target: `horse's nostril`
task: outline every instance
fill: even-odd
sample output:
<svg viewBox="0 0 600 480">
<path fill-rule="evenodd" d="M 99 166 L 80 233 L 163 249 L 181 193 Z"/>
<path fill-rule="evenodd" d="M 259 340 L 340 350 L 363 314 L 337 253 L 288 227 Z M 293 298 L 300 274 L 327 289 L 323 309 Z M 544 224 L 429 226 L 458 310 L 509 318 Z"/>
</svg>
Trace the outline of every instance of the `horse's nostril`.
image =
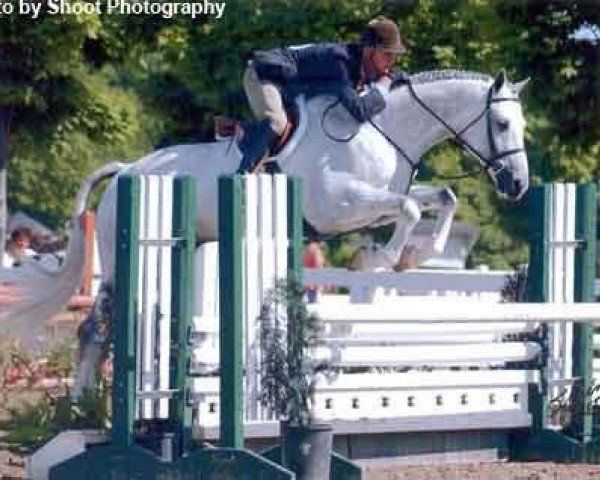
<svg viewBox="0 0 600 480">
<path fill-rule="evenodd" d="M 514 182 L 514 191 L 518 193 L 519 192 L 521 192 L 523 185 L 523 184 L 520 179 L 515 179 Z"/>
</svg>

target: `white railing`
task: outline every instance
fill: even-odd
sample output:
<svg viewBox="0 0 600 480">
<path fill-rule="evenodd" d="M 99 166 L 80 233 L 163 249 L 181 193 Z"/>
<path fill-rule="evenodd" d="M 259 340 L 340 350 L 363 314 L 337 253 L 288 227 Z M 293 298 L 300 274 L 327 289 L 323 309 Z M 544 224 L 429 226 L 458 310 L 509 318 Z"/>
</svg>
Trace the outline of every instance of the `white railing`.
<svg viewBox="0 0 600 480">
<path fill-rule="evenodd" d="M 600 320 L 600 306 L 584 304 L 517 304 L 499 303 L 500 292 L 510 271 L 422 271 L 367 273 L 335 269 L 305 270 L 303 280 L 308 285 L 345 286 L 349 291 L 349 295 L 323 294 L 318 304 L 308 307 L 324 320 L 323 343 L 316 355 L 330 360 L 339 373 L 321 379 L 317 389 L 315 410 L 318 416 L 335 422 L 338 431 L 396 431 L 474 428 L 511 428 L 528 426 L 531 420 L 527 403 L 527 383 L 538 382 L 539 370 L 499 370 L 506 362 L 532 360 L 541 352 L 538 342 L 507 341 L 507 335 L 533 332 L 542 321 L 557 324 L 569 321 L 590 322 Z M 199 427 L 207 438 L 216 438 L 218 426 L 218 377 L 195 379 L 195 397 L 198 401 L 200 423 Z M 218 311 L 213 308 L 213 316 L 199 318 L 206 341 L 194 356 L 198 365 L 209 370 L 218 365 Z M 276 430 L 276 422 L 258 419 L 246 425 L 247 431 L 254 435 L 272 435 Z M 572 379 L 550 380 L 550 385 L 569 385 Z M 347 368 L 354 368 L 356 373 L 348 373 Z M 594 363 L 600 370 L 600 360 Z"/>
<path fill-rule="evenodd" d="M 360 304 L 351 304 L 344 310 L 340 305 L 316 304 L 309 306 L 310 311 L 315 313 L 326 322 L 347 323 L 363 322 L 380 323 L 415 323 L 419 324 L 440 323 L 465 323 L 480 322 L 503 323 L 526 322 L 537 323 L 541 322 L 550 323 L 580 322 L 585 323 L 600 322 L 600 304 L 588 303 L 561 304 L 541 303 L 506 303 L 478 305 L 474 302 L 455 301 L 447 298 L 444 302 L 433 302 L 425 301 L 425 299 L 391 303 L 404 308 L 390 308 L 390 305 Z"/>
<path fill-rule="evenodd" d="M 475 428 L 501 428 L 522 427 L 530 424 L 527 401 L 527 383 L 538 382 L 538 369 L 501 370 L 507 363 L 534 360 L 540 353 L 540 343 L 520 339 L 519 334 L 535 331 L 545 321 L 554 333 L 550 347 L 556 358 L 562 358 L 571 331 L 563 326 L 577 322 L 599 322 L 600 304 L 568 304 L 570 294 L 560 294 L 565 279 L 559 276 L 552 281 L 560 303 L 542 304 L 498 303 L 509 271 L 418 270 L 400 273 L 384 272 L 349 272 L 344 269 L 306 270 L 303 279 L 306 285 L 342 286 L 350 290 L 348 295 L 323 294 L 319 303 L 309 306 L 324 322 L 325 331 L 314 357 L 327 359 L 334 369 L 332 374 L 319 380 L 316 397 L 316 414 L 337 424 L 339 431 L 394 431 Z M 271 435 L 277 430 L 277 421 L 259 405 L 260 375 L 257 316 L 264 293 L 286 272 L 287 247 L 284 178 L 250 178 L 245 188 L 252 198 L 246 205 L 244 270 L 247 278 L 244 310 L 245 382 L 244 386 L 246 422 L 260 434 Z M 199 427 L 207 439 L 216 438 L 219 419 L 219 329 L 217 244 L 205 244 L 196 257 L 196 306 L 193 369 L 205 376 L 194 379 L 194 396 L 199 412 Z M 156 267 L 144 267 L 141 277 L 140 316 L 159 315 L 168 321 L 168 278 L 158 270 L 169 271 L 170 256 L 157 246 L 149 244 L 142 247 L 141 260 L 156 263 Z M 154 353 L 158 350 L 168 352 L 164 334 L 168 331 L 168 322 L 152 330 L 141 328 L 139 335 L 145 339 L 141 352 L 141 389 L 149 394 L 158 377 L 168 377 L 167 352 L 156 366 Z M 170 227 L 158 218 L 142 215 L 142 235 L 147 238 L 170 237 Z M 162 417 L 167 413 L 163 399 L 143 398 L 138 416 L 146 419 L 157 406 Z M 565 373 L 570 371 L 568 362 L 562 362 L 549 377 L 550 386 L 568 385 L 571 381 Z M 155 197 L 151 195 L 143 206 L 148 212 L 157 211 L 159 198 L 167 199 L 170 194 L 167 189 Z M 569 259 L 559 255 L 555 259 L 558 268 Z M 566 226 L 559 224 L 554 229 L 563 231 Z M 594 368 L 600 369 L 599 360 L 594 362 Z M 155 286 L 158 277 L 164 284 Z"/>
<path fill-rule="evenodd" d="M 372 272 L 350 271 L 340 268 L 327 268 L 323 269 L 305 269 L 303 273 L 303 281 L 308 285 L 327 285 L 348 288 L 350 300 L 356 302 L 369 302 L 384 296 L 407 295 L 467 296 L 471 298 L 475 297 L 483 299 L 487 298 L 493 301 L 499 300 L 501 291 L 506 282 L 507 276 L 514 272 L 508 271 L 473 270 L 412 270 L 400 273 L 392 272 Z"/>
</svg>

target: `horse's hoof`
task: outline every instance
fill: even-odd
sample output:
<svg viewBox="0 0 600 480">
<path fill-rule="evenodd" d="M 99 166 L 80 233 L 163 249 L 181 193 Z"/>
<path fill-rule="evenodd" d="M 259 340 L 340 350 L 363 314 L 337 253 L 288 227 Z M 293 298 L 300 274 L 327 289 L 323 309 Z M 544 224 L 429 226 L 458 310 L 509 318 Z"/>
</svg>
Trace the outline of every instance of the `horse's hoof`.
<svg viewBox="0 0 600 480">
<path fill-rule="evenodd" d="M 406 245 L 402 252 L 401 256 L 398 262 L 393 266 L 393 271 L 400 272 L 417 267 L 418 261 L 416 257 L 417 249 L 414 245 Z"/>
<path fill-rule="evenodd" d="M 365 248 L 360 248 L 353 254 L 347 267 L 351 271 L 358 271 L 365 270 L 365 265 L 367 261 L 367 253 Z"/>
<path fill-rule="evenodd" d="M 348 267 L 349 270 L 368 271 L 378 271 L 391 270 L 393 263 L 381 248 L 375 248 L 361 247 L 352 258 Z"/>
</svg>

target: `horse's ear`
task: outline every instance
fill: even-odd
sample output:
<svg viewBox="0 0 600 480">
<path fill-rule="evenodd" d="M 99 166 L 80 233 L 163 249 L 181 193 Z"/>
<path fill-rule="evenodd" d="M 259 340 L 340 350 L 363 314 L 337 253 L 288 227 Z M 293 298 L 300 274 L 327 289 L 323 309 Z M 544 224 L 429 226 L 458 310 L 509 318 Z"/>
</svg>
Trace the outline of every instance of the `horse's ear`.
<svg viewBox="0 0 600 480">
<path fill-rule="evenodd" d="M 507 79 L 506 72 L 503 68 L 497 75 L 495 78 L 493 86 L 494 91 L 498 91 L 506 84 L 508 80 Z"/>
<path fill-rule="evenodd" d="M 530 77 L 528 77 L 522 81 L 519 82 L 514 84 L 513 87 L 514 90 L 517 95 L 519 95 L 523 88 L 529 83 L 530 79 Z"/>
</svg>

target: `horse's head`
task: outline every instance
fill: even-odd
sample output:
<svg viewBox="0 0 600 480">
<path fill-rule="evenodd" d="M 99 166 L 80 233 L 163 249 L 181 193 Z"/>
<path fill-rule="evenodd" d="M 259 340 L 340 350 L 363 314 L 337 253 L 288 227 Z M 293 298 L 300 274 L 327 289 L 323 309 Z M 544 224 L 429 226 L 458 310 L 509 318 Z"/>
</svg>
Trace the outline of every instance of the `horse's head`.
<svg viewBox="0 0 600 480">
<path fill-rule="evenodd" d="M 528 79 L 515 84 L 511 84 L 503 71 L 496 76 L 490 87 L 486 99 L 484 108 L 481 115 L 460 132 L 460 137 L 466 150 L 471 151 L 485 167 L 488 174 L 495 184 L 497 192 L 511 200 L 519 200 L 527 190 L 529 185 L 529 173 L 527 156 L 524 146 L 524 138 L 525 122 L 519 98 L 519 94 L 523 87 L 528 83 Z"/>
</svg>

